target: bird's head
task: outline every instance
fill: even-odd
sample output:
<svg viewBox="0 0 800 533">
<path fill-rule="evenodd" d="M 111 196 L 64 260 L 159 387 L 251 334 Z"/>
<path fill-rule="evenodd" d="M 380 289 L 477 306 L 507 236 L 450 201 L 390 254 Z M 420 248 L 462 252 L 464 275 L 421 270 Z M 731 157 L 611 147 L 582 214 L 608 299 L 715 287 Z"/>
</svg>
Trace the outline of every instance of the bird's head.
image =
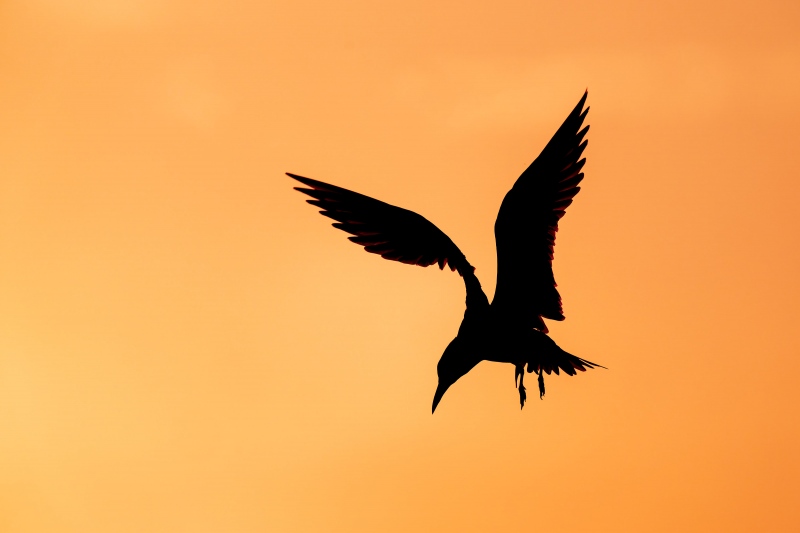
<svg viewBox="0 0 800 533">
<path fill-rule="evenodd" d="M 438 384 L 434 397 L 432 407 L 432 413 L 435 412 L 437 406 L 441 400 L 447 389 L 461 377 L 469 372 L 480 360 L 471 356 L 471 351 L 468 344 L 457 336 L 448 346 L 441 357 L 437 366 Z"/>
</svg>

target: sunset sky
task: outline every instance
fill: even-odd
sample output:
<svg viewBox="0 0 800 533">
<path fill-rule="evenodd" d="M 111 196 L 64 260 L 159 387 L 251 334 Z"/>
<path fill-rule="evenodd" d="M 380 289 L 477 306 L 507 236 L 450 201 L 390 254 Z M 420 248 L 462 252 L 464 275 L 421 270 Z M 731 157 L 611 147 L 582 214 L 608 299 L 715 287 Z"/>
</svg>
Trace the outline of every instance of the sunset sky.
<svg viewBox="0 0 800 533">
<path fill-rule="evenodd" d="M 177 0 L 6 0 L 0 8 L 0 531 L 9 533 L 272 532 L 796 532 L 800 509 L 800 1 L 469 1 L 205 2 Z M 432 417 L 437 361 L 463 318 L 464 286 L 458 275 L 381 260 L 351 244 L 295 192 L 287 171 L 339 185 L 421 213 L 448 234 L 467 256 L 491 299 L 495 284 L 494 218 L 504 195 L 588 88 L 591 126 L 583 186 L 560 226 L 554 268 L 567 320 L 549 323 L 552 338 L 567 351 L 609 367 L 572 376 L 549 377 L 544 402 L 533 396 L 520 412 L 511 366 L 483 362 L 451 388 Z"/>
</svg>

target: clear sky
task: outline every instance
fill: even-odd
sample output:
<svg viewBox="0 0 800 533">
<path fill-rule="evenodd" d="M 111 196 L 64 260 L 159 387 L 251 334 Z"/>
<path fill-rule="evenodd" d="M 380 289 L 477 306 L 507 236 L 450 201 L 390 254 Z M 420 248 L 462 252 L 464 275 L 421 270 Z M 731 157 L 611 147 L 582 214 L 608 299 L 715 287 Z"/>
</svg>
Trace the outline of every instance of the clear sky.
<svg viewBox="0 0 800 533">
<path fill-rule="evenodd" d="M 800 203 L 798 176 L 800 49 L 800 3 L 793 1 L 461 1 L 216 2 L 144 0 L 11 0 L 0 3 L 0 526 L 2 532 L 555 532 L 794 531 L 800 521 L 800 362 L 798 358 Z M 490 298 L 495 284 L 494 220 L 503 195 L 540 150 L 588 86 L 591 124 L 583 188 L 560 225 L 554 266 L 567 320 L 550 324 L 551 336 L 566 350 L 610 368 L 547 379 L 547 396 L 520 409 L 510 366 L 484 362 L 451 388 L 432 417 L 436 362 L 462 319 L 464 286 L 456 274 L 383 261 L 351 244 L 294 191 L 286 170 L 340 185 L 421 213 L 450 235 L 472 262 Z"/>
</svg>

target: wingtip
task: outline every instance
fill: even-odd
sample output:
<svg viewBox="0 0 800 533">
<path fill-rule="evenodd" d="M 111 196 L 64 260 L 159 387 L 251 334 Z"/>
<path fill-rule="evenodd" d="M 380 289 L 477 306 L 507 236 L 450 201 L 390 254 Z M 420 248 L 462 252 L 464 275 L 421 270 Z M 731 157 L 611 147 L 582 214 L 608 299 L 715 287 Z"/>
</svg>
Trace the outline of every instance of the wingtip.
<svg viewBox="0 0 800 533">
<path fill-rule="evenodd" d="M 284 173 L 291 178 L 300 182 L 314 189 L 318 189 L 322 186 L 327 185 L 323 183 L 303 176 L 302 176 L 288 172 Z"/>
<path fill-rule="evenodd" d="M 576 112 L 581 113 L 588 97 L 588 88 L 587 88 L 579 101 L 579 102 L 576 107 Z M 585 110 L 588 111 L 588 108 Z"/>
</svg>

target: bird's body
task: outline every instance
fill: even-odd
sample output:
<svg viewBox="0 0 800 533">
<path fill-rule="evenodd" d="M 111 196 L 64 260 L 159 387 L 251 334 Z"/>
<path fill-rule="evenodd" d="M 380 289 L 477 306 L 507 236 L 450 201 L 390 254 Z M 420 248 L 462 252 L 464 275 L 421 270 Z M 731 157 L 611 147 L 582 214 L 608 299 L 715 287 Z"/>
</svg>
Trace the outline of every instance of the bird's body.
<svg viewBox="0 0 800 533">
<path fill-rule="evenodd" d="M 474 273 L 470 272 L 464 275 L 467 288 L 467 308 L 456 337 L 447 348 L 438 365 L 439 384 L 432 403 L 434 412 L 444 393 L 452 384 L 482 361 L 512 364 L 515 368 L 515 382 L 519 378 L 520 403 L 523 407 L 527 397 L 523 381 L 525 371 L 537 373 L 540 397 L 545 393 L 543 375 L 562 370 L 569 375 L 575 375 L 577 371 L 600 366 L 565 352 L 545 333 L 508 319 L 502 311 L 489 303 Z"/>
<path fill-rule="evenodd" d="M 350 240 L 387 259 L 423 266 L 438 264 L 442 270 L 446 264 L 463 276 L 466 288 L 466 310 L 457 335 L 445 350 L 437 367 L 439 382 L 433 401 L 433 412 L 448 388 L 481 361 L 509 363 L 515 366 L 515 381 L 519 380 L 520 405 L 524 406 L 526 394 L 523 382 L 525 370 L 538 373 L 540 397 L 544 395 L 544 374 L 562 370 L 570 375 L 598 365 L 564 352 L 548 335 L 543 319 L 564 320 L 552 270 L 553 249 L 559 220 L 579 189 L 585 159 L 579 159 L 588 142 L 583 139 L 589 127 L 581 128 L 588 109 L 582 110 L 587 94 L 582 99 L 539 156 L 518 179 L 503 201 L 495 225 L 498 260 L 497 287 L 493 301 L 489 303 L 472 266 L 450 238 L 429 221 L 415 213 L 336 186 L 292 174 L 287 174 L 309 187 L 296 189 L 314 198 L 307 202 L 322 208 L 321 214 L 336 220 L 333 226 L 351 234 Z"/>
</svg>

